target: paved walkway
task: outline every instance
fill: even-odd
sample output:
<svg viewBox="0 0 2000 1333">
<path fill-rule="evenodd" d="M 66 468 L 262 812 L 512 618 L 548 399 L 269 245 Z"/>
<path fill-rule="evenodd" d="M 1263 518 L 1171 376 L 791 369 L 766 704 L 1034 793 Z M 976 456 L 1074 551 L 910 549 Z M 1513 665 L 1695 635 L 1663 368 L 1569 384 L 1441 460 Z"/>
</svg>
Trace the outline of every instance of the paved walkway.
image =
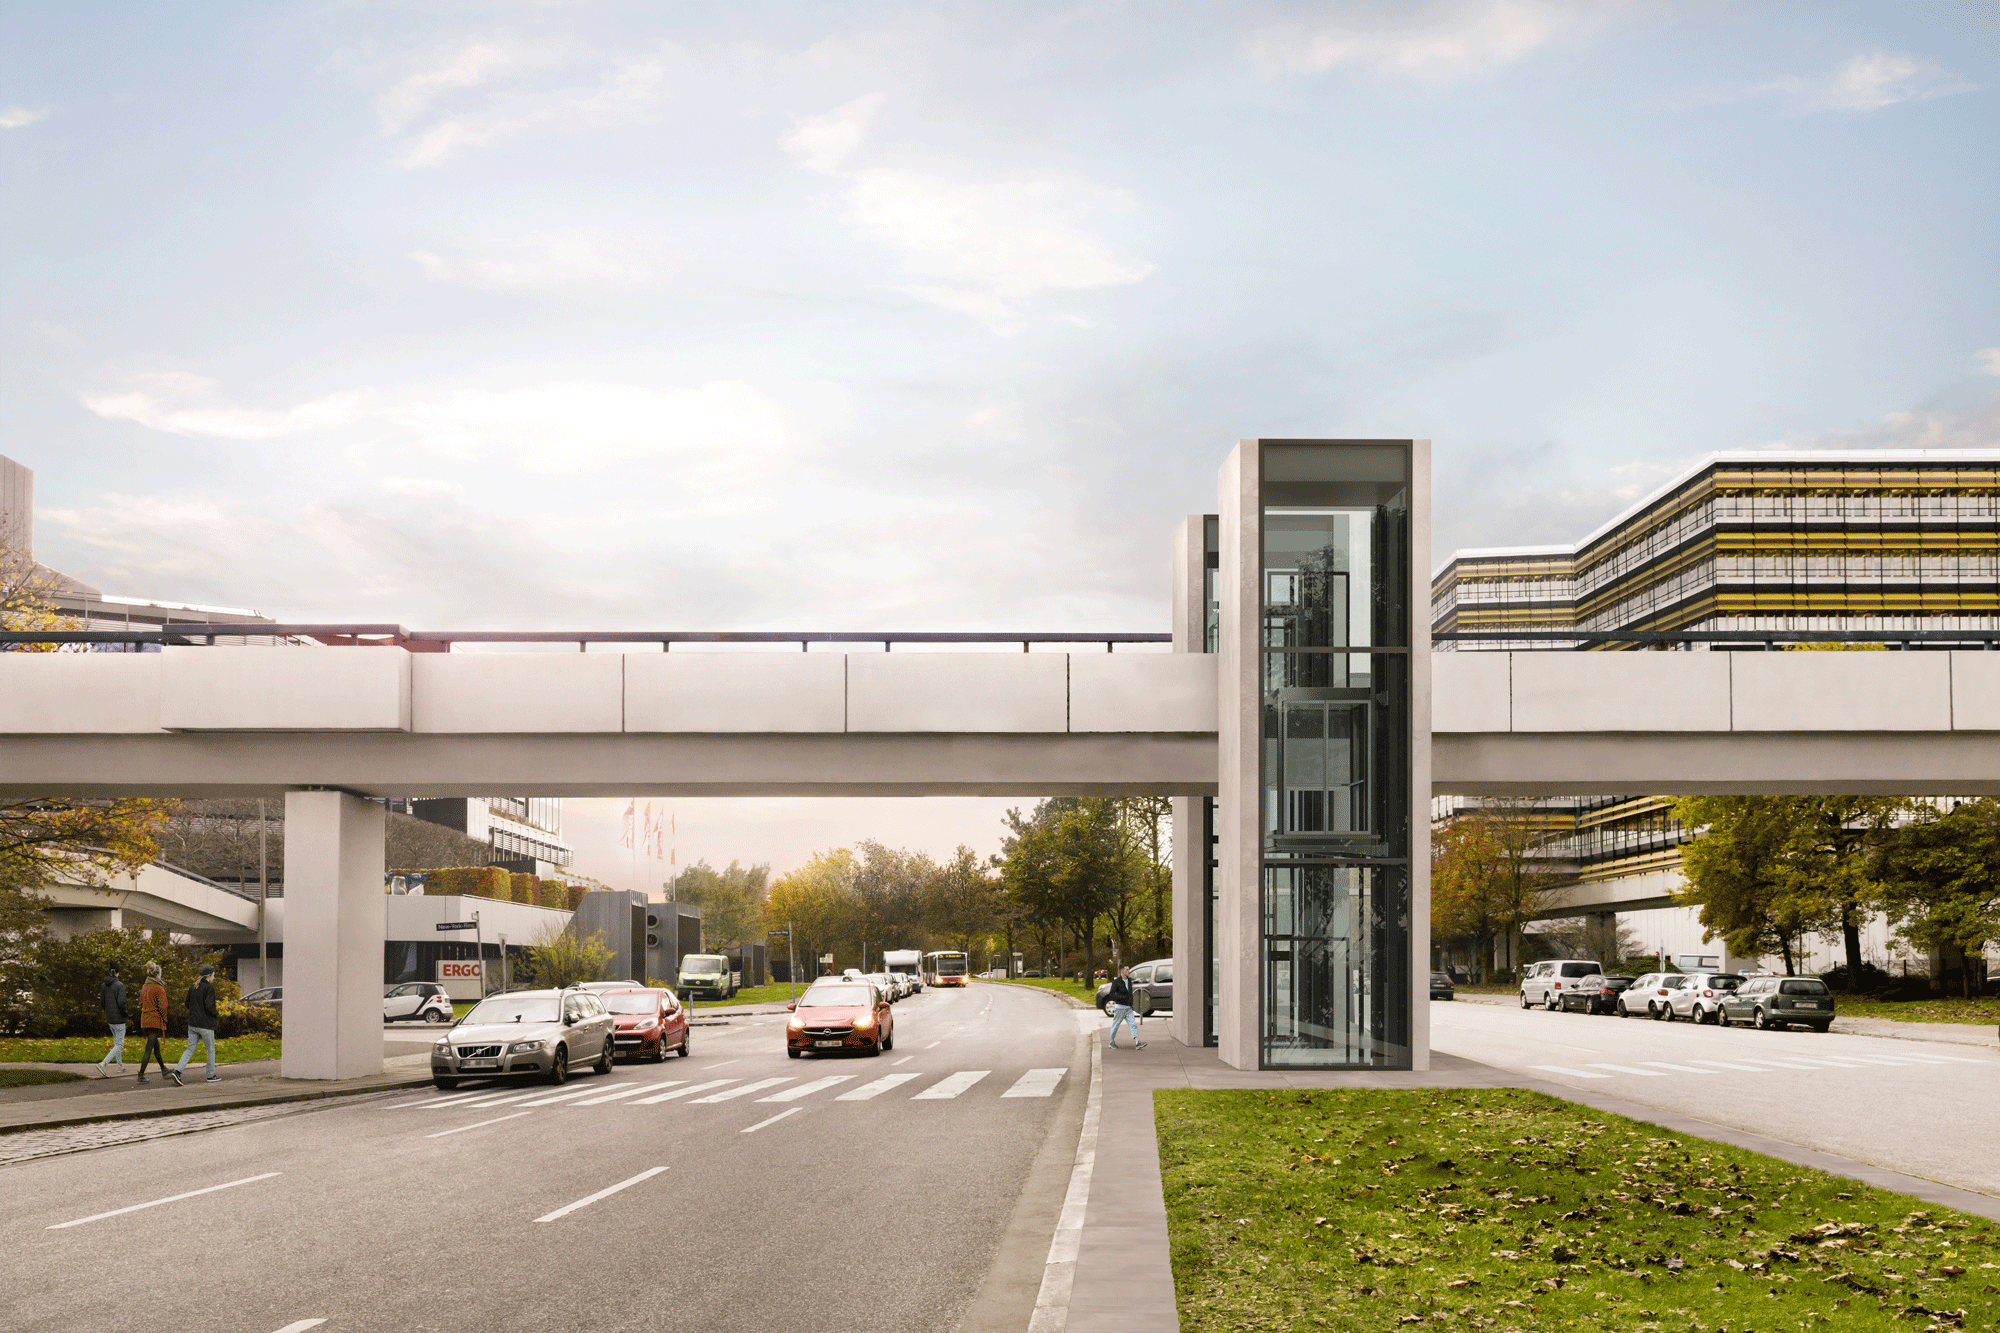
<svg viewBox="0 0 2000 1333">
<path fill-rule="evenodd" d="M 381 1091 L 430 1083 L 427 1053 L 387 1057 L 381 1074 L 346 1080 L 293 1080 L 279 1076 L 277 1060 L 218 1066 L 219 1083 L 206 1085 L 201 1061 L 191 1062 L 182 1088 L 156 1076 L 145 1086 L 135 1084 L 136 1064 L 129 1064 L 127 1076 L 0 1090 L 0 1134 L 89 1123 L 241 1108 Z M 30 1066 L 90 1073 L 92 1066 Z"/>
<path fill-rule="evenodd" d="M 1605 1096 L 1585 1093 L 1434 1051 L 1432 1069 L 1425 1072 L 1360 1072 L 1240 1071 L 1222 1064 L 1213 1049 L 1181 1046 L 1168 1035 L 1165 1023 L 1143 1025 L 1146 1049 L 1104 1051 L 1102 1100 L 1094 1167 L 1068 1314 L 1067 1333 L 1175 1333 L 1179 1330 L 1151 1094 L 1160 1088 L 1522 1087 L 1679 1132 L 1736 1146 L 2000 1221 L 2000 1200 Z"/>
</svg>

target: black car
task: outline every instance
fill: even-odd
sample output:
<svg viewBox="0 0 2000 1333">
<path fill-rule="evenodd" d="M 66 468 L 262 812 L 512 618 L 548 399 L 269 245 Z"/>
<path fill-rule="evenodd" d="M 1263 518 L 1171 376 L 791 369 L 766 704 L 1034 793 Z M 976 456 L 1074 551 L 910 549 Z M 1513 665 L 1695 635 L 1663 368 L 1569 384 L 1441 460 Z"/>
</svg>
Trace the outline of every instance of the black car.
<svg viewBox="0 0 2000 1333">
<path fill-rule="evenodd" d="M 1430 976 L 1430 1000 L 1455 1000 L 1455 987 L 1448 973 L 1434 971 Z"/>
<path fill-rule="evenodd" d="M 1636 978 L 1620 975 L 1595 974 L 1576 981 L 1564 994 L 1559 1006 L 1566 1012 L 1580 1011 L 1592 1014 L 1612 1014 L 1618 1012 L 1618 996 L 1632 985 Z"/>
</svg>

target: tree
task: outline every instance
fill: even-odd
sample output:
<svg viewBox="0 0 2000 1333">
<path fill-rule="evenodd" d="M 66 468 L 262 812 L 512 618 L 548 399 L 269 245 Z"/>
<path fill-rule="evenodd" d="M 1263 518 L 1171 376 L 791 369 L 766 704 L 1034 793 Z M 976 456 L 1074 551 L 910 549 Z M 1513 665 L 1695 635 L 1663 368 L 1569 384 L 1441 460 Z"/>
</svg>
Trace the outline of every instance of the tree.
<svg viewBox="0 0 2000 1333">
<path fill-rule="evenodd" d="M 719 949 L 763 942 L 765 929 L 764 900 L 769 886 L 770 866 L 762 863 L 746 869 L 733 860 L 725 870 L 716 871 L 703 859 L 686 866 L 672 884 L 674 899 L 701 907 L 704 947 Z"/>
<path fill-rule="evenodd" d="M 858 914 L 854 891 L 855 861 L 852 852 L 844 847 L 813 855 L 806 864 L 779 877 L 770 887 L 765 903 L 765 923 L 768 929 L 791 928 L 798 959 L 808 973 L 817 975 L 819 957 L 828 953 L 838 957 L 842 945 L 855 942 L 854 929 Z"/>
<path fill-rule="evenodd" d="M 1814 814 L 1801 804 L 1806 798 L 1767 796 L 1687 796 L 1674 800 L 1675 817 L 1697 836 L 1683 848 L 1684 887 L 1677 897 L 1698 907 L 1701 923 L 1710 936 L 1722 938 L 1733 953 L 1747 958 L 1781 953 L 1787 974 L 1794 970 L 1798 941 L 1804 934 L 1829 927 L 1827 899 L 1812 892 L 1800 892 L 1800 829 Z"/>
<path fill-rule="evenodd" d="M 1946 971 L 1957 971 L 1965 996 L 1974 994 L 1975 976 L 1964 960 L 1980 955 L 1989 939 L 2000 938 L 2000 803 L 1990 797 L 1958 803 L 1947 812 L 1928 802 L 1911 803 L 1909 820 L 1884 838 L 1875 860 L 1881 901 L 1891 923 L 1911 944 L 1942 954 Z M 1946 979 L 1934 976 L 1934 985 Z"/>
<path fill-rule="evenodd" d="M 961 844 L 952 860 L 935 870 L 924 886 L 922 916 L 927 932 L 937 941 L 970 954 L 980 940 L 989 940 L 999 924 L 1000 899 L 998 878 L 987 874 L 975 852 Z"/>
<path fill-rule="evenodd" d="M 1856 796 L 1782 797 L 1792 827 L 1778 879 L 1791 916 L 1801 921 L 1815 921 L 1824 933 L 1838 934 L 1844 944 L 1844 961 L 1851 974 L 1858 974 L 1863 964 L 1860 939 L 1862 926 L 1877 906 L 1878 891 L 1872 877 L 1877 848 L 1913 807 L 1905 798 Z M 1803 645 L 1809 647 L 1843 647 L 1847 645 Z"/>
<path fill-rule="evenodd" d="M 527 969 L 531 983 L 543 988 L 564 988 L 603 978 L 601 974 L 613 955 L 600 932 L 583 936 L 570 929 L 551 924 L 530 948 Z"/>
<path fill-rule="evenodd" d="M 1060 798 L 1042 803 L 1027 820 L 1010 810 L 1009 821 L 1016 834 L 1007 841 L 1002 870 L 1007 892 L 1029 919 L 1059 924 L 1083 945 L 1085 973 L 1090 972 L 1094 959 L 1093 943 L 1098 919 L 1119 906 L 1137 880 L 1139 857 L 1116 801 L 1109 798 Z"/>
<path fill-rule="evenodd" d="M 1517 967 L 1521 958 L 1525 924 L 1541 915 L 1554 892 L 1572 881 L 1567 869 L 1544 854 L 1560 831 L 1549 826 L 1529 801 L 1492 799 L 1453 817 L 1433 834 L 1432 900 L 1433 930 L 1441 939 L 1470 938 L 1476 943 L 1482 962 L 1492 959 L 1494 945 L 1502 938 L 1510 940 Z"/>
</svg>

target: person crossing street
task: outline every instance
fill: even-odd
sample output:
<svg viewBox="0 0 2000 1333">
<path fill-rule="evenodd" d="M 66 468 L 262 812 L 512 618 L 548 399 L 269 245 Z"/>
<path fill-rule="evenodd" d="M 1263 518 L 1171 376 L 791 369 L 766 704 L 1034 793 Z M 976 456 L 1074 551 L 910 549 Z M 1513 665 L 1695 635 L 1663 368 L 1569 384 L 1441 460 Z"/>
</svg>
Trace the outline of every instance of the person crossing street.
<svg viewBox="0 0 2000 1333">
<path fill-rule="evenodd" d="M 1120 966 L 1118 976 L 1110 982 L 1107 1000 L 1112 1006 L 1113 1022 L 1107 1042 L 1107 1049 L 1117 1049 L 1116 1036 L 1121 1024 L 1129 1026 L 1133 1042 L 1132 1049 L 1143 1049 L 1146 1043 L 1139 1039 L 1136 1018 L 1133 1007 L 1134 998 L 1129 966 Z"/>
</svg>

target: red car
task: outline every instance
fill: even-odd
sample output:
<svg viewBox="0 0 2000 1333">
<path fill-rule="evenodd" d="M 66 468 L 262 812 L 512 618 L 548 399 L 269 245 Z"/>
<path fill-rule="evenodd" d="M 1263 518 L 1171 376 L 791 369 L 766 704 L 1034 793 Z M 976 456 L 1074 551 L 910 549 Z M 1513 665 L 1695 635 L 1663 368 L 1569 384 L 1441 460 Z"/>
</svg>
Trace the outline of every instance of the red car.
<svg viewBox="0 0 2000 1333">
<path fill-rule="evenodd" d="M 663 1063 L 670 1052 L 685 1058 L 690 1055 L 688 1014 L 671 992 L 663 989 L 631 988 L 601 991 L 596 995 L 615 1020 L 615 1055 L 620 1058 L 648 1058 Z"/>
<path fill-rule="evenodd" d="M 893 1019 L 890 1002 L 882 990 L 869 982 L 824 978 L 814 982 L 798 1000 L 787 1007 L 794 1012 L 787 1026 L 787 1055 L 793 1059 L 809 1053 L 863 1052 L 872 1057 L 893 1048 Z"/>
</svg>

